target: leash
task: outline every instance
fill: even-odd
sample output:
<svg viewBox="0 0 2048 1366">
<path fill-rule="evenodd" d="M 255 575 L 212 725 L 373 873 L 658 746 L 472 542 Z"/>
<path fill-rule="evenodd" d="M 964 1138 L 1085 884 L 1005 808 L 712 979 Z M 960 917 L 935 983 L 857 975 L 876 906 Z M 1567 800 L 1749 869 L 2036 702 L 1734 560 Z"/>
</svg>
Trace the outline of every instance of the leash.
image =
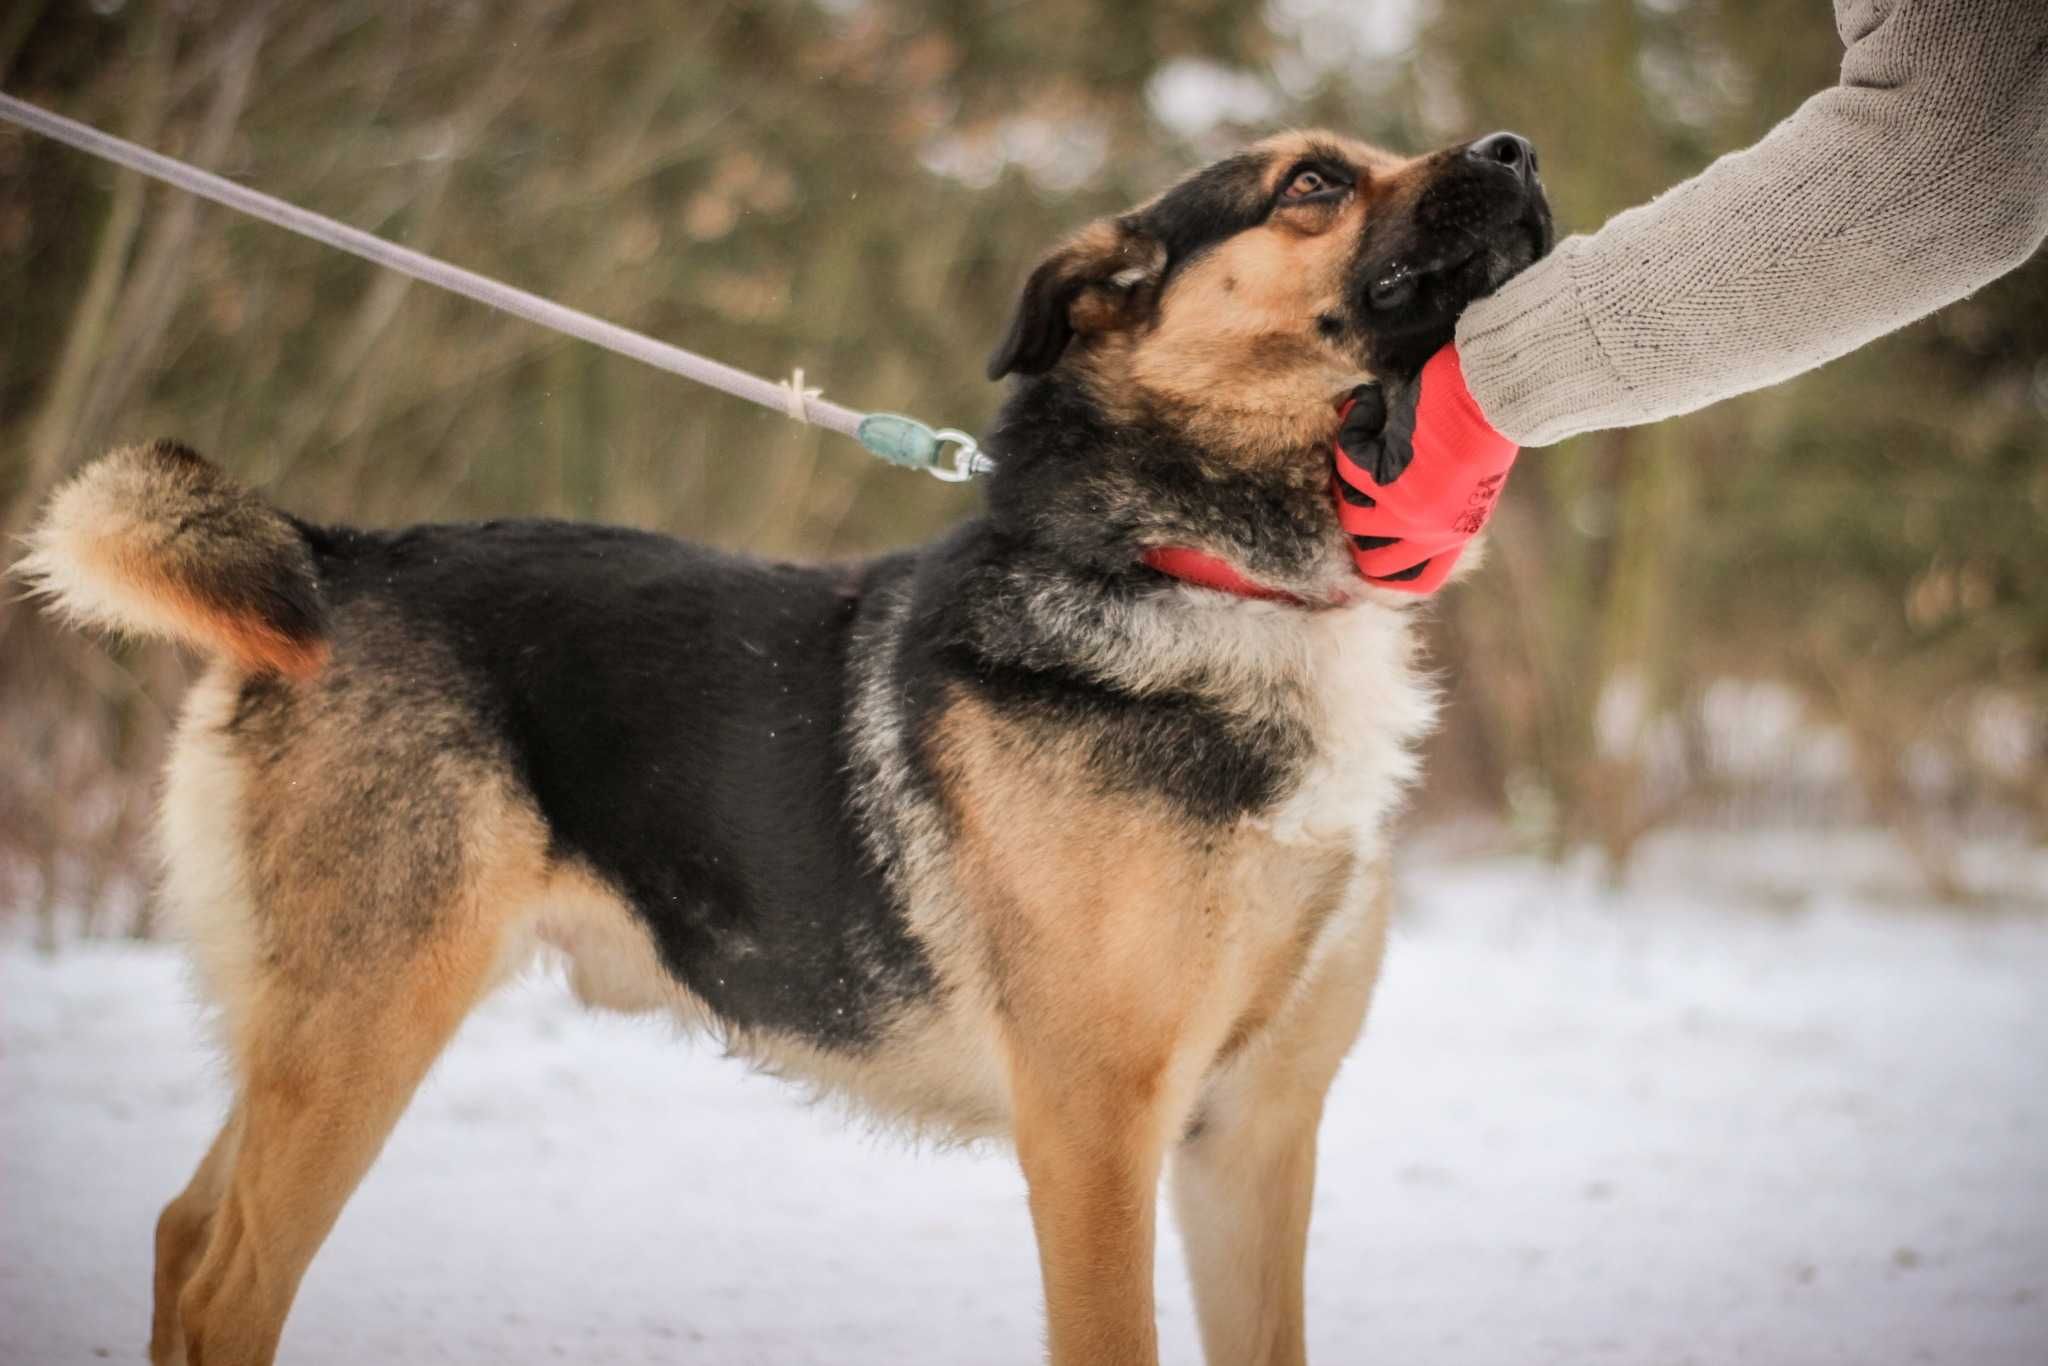
<svg viewBox="0 0 2048 1366">
<path fill-rule="evenodd" d="M 802 368 L 777 383 L 383 239 L 0 92 L 0 118 L 143 175 L 450 292 L 783 414 L 790 419 L 853 437 L 875 456 L 900 466 L 922 470 L 946 482 L 962 482 L 995 468 L 971 435 L 953 428 L 935 429 L 909 416 L 884 412 L 863 413 L 823 399 L 821 389 L 804 387 Z"/>
</svg>

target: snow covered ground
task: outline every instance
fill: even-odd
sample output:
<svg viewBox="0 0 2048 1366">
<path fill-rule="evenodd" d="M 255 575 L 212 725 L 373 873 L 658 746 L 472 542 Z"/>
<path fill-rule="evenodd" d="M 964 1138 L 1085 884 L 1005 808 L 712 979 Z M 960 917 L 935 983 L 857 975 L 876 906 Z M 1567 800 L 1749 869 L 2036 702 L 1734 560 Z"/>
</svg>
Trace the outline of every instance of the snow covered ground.
<svg viewBox="0 0 2048 1366">
<path fill-rule="evenodd" d="M 1310 1278 L 1312 1352 L 1321 1362 L 1459 1366 L 1895 1363 L 2048 1364 L 2048 916 L 2035 909 L 1938 914 L 1872 895 L 1762 885 L 1758 869 L 1797 867 L 1799 847 L 1733 843 L 1647 861 L 1655 887 L 1612 897 L 1579 876 L 1512 859 L 1417 861 L 1373 1024 L 1337 1086 L 1325 1126 Z M 477 1014 L 421 1094 L 312 1270 L 285 1338 L 285 1360 L 304 1363 L 1032 1363 L 1038 1359 L 1036 1268 L 1018 1175 L 1003 1153 L 926 1153 L 866 1134 L 658 1025 L 580 1014 L 551 983 L 510 989 Z M 0 1361 L 47 1364 L 136 1359 L 146 1332 L 150 1227 L 212 1133 L 224 1094 L 192 1020 L 176 955 L 159 948 L 82 944 L 46 959 L 18 945 L 0 951 Z M 1166 1360 L 1199 1359 L 1177 1250 L 1168 1242 L 1159 1274 Z M 2048 889 L 2044 859 L 2021 855 L 2005 881 L 2023 893 Z M 1822 886 L 1855 885 L 1830 863 Z"/>
</svg>

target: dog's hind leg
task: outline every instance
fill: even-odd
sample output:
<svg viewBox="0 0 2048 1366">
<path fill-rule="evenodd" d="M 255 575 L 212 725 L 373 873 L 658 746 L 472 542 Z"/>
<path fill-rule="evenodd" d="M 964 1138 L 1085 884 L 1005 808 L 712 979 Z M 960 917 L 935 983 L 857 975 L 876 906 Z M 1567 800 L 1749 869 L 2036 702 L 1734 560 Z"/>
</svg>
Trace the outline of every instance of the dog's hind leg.
<svg viewBox="0 0 2048 1366">
<path fill-rule="evenodd" d="M 152 1353 L 159 1365 L 244 1366 L 272 1361 L 291 1301 L 310 1261 L 428 1069 L 471 1008 L 531 944 L 527 917 L 549 895 L 546 838 L 539 819 L 457 708 L 405 692 L 411 676 L 340 650 L 325 676 L 302 684 L 217 670 L 194 689 L 178 734 L 163 805 L 167 916 L 194 951 L 205 992 L 214 1001 L 237 1092 L 230 1120 L 188 1188 L 161 1218 Z M 441 683 L 416 655 L 414 674 Z"/>
<path fill-rule="evenodd" d="M 267 981 L 251 1004 L 236 1112 L 188 1190 L 165 1213 L 164 1225 L 174 1230 L 159 1266 L 158 1324 L 181 1334 L 191 1366 L 246 1366 L 270 1362 L 301 1278 L 353 1190 L 368 1169 L 420 1080 L 494 975 L 496 948 L 485 935 L 449 936 L 376 985 L 308 992 L 285 981 Z M 162 1297 L 191 1255 L 190 1228 L 200 1222 L 205 1249 L 168 1310 Z M 175 1346 L 152 1343 L 158 1362 L 180 1360 Z"/>
<path fill-rule="evenodd" d="M 1304 1268 L 1320 1119 L 1327 1090 L 1362 1023 L 1380 958 L 1385 926 L 1377 916 L 1338 945 L 1268 1033 L 1213 1078 L 1173 1159 L 1171 1187 L 1197 1306 L 1206 1360 L 1213 1366 L 1300 1366 L 1305 1361 Z"/>
<path fill-rule="evenodd" d="M 154 1366 L 178 1366 L 186 1360 L 178 1309 L 179 1297 L 205 1247 L 213 1216 L 225 1192 L 240 1133 L 240 1112 L 236 1109 L 227 1119 L 187 1186 L 163 1210 L 156 1228 L 154 1303 L 149 1356 Z"/>
</svg>

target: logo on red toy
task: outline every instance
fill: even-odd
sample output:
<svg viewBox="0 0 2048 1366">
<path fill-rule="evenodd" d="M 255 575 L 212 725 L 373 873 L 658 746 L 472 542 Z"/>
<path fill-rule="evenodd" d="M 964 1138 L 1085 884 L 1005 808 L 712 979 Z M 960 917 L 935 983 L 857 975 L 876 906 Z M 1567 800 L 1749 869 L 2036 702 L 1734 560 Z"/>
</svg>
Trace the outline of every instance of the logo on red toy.
<svg viewBox="0 0 2048 1366">
<path fill-rule="evenodd" d="M 1453 524 L 1453 531 L 1467 536 L 1476 534 L 1483 528 L 1507 476 L 1504 472 L 1485 478 L 1474 487 L 1465 507 Z"/>
</svg>

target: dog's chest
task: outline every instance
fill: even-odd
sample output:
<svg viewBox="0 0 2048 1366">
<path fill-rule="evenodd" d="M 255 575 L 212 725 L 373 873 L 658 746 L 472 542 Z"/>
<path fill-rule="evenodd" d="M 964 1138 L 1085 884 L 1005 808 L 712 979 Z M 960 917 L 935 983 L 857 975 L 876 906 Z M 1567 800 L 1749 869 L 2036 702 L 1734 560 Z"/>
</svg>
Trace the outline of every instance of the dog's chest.
<svg viewBox="0 0 2048 1366">
<path fill-rule="evenodd" d="M 1314 982 L 1332 946 L 1344 942 L 1370 917 L 1386 853 L 1386 827 L 1419 769 L 1414 747 L 1434 720 L 1435 696 L 1414 667 L 1411 628 L 1404 612 L 1369 605 L 1318 615 L 1299 622 L 1298 691 L 1304 702 L 1311 751 L 1288 794 L 1271 810 L 1241 823 L 1230 877 L 1249 903 L 1241 916 L 1247 938 L 1279 945 L 1274 961 L 1285 963 L 1289 990 Z M 1247 1019 L 1264 1016 L 1255 990 Z"/>
<path fill-rule="evenodd" d="M 937 788 L 922 787 L 908 771 L 909 731 L 882 677 L 866 680 L 855 709 L 856 789 L 912 931 L 937 975 L 938 989 L 905 1007 L 887 1041 L 870 1059 L 779 1056 L 775 1066 L 860 1096 L 870 1107 L 968 1133 L 1000 1130 L 1007 1102 L 990 1001 L 1018 1002 L 1025 979 L 1051 972 L 1066 990 L 1104 961 L 1125 989 L 1183 991 L 1225 1055 L 1256 1038 L 1364 923 L 1383 852 L 1383 827 L 1416 769 L 1411 748 L 1432 717 L 1430 692 L 1414 671 L 1406 616 L 1365 603 L 1339 613 L 1210 612 L 1136 624 L 1115 664 L 1136 686 L 1171 699 L 1173 678 L 1187 679 L 1199 705 L 1145 707 L 1113 719 L 1003 706 L 998 696 L 957 703 L 927 742 L 941 758 Z M 1286 750 L 1273 798 L 1218 823 L 1181 790 L 1187 756 L 1175 750 L 1194 725 L 1217 727 L 1197 748 L 1222 763 L 1276 735 Z"/>
<path fill-rule="evenodd" d="M 1414 747 L 1434 722 L 1435 694 L 1416 670 L 1411 622 L 1403 611 L 1367 604 L 1344 610 L 1309 615 L 1300 624 L 1298 668 L 1311 753 L 1287 796 L 1259 820 L 1279 846 L 1302 848 L 1341 842 L 1366 859 L 1378 855 L 1384 826 L 1419 769 Z"/>
</svg>

